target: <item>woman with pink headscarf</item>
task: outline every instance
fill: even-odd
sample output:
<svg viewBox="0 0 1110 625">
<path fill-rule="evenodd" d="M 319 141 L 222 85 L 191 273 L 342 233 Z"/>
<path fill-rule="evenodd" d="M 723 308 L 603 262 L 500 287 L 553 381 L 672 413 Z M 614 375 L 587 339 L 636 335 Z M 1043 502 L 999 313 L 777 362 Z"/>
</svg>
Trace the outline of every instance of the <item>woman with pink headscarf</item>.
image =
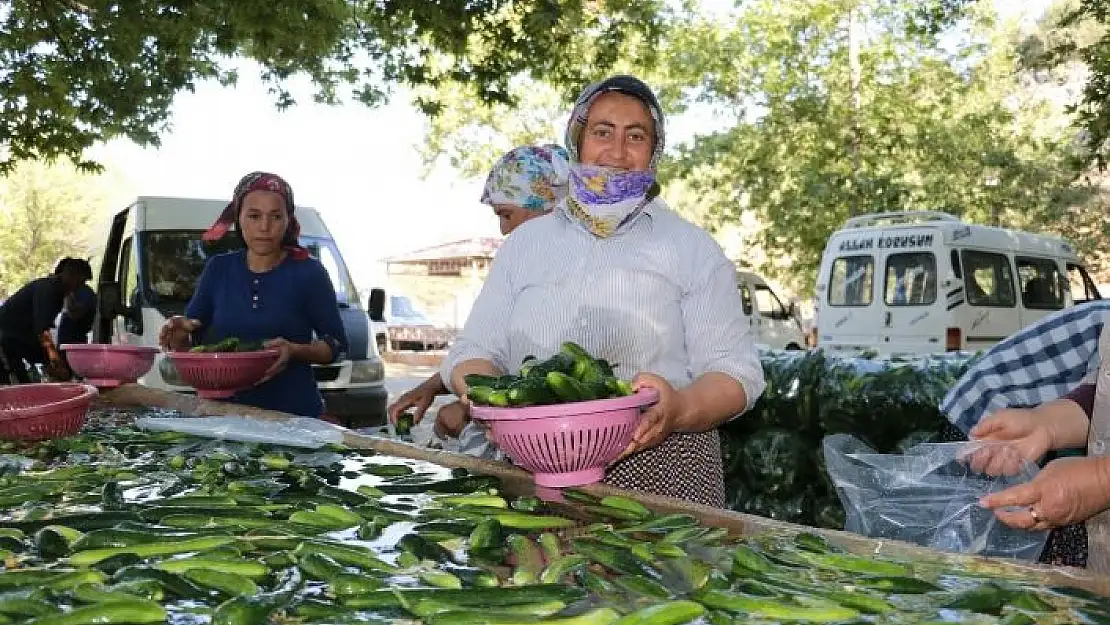
<svg viewBox="0 0 1110 625">
<path fill-rule="evenodd" d="M 245 249 L 209 258 L 183 316 L 170 317 L 160 331 L 160 344 L 167 350 L 182 350 L 197 342 L 213 343 L 232 336 L 247 341 L 263 341 L 266 347 L 277 349 L 281 356 L 259 384 L 234 396 L 233 402 L 310 417 L 321 417 L 325 407 L 310 366 L 315 363 L 328 364 L 342 358 L 348 344 L 332 283 L 323 265 L 298 243 L 299 228 L 291 186 L 277 175 L 257 171 L 244 177 L 235 188 L 233 198 L 214 225 L 202 237 L 208 241 L 218 240 L 232 232 L 243 242 Z"/>
</svg>

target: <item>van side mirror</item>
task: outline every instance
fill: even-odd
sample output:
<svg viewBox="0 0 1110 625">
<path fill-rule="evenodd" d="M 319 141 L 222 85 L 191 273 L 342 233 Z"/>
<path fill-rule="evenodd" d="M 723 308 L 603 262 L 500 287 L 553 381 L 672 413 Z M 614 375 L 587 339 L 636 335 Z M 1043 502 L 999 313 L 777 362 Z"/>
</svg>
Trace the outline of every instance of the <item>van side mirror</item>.
<svg viewBox="0 0 1110 625">
<path fill-rule="evenodd" d="M 384 289 L 378 288 L 371 288 L 368 300 L 368 314 L 371 321 L 384 323 L 385 293 Z"/>
</svg>

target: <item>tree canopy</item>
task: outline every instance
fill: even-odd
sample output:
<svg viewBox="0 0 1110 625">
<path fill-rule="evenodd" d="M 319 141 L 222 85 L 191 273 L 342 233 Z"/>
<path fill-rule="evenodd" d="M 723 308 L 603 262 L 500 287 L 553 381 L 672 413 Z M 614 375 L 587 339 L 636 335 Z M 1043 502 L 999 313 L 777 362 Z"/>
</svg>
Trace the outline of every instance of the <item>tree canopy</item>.
<svg viewBox="0 0 1110 625">
<path fill-rule="evenodd" d="M 120 135 L 145 146 L 158 144 L 159 135 L 166 129 L 174 96 L 209 78 L 232 84 L 237 77 L 227 61 L 237 55 L 258 61 L 280 107 L 295 103 L 284 86 L 287 78 L 304 73 L 314 82 L 317 101 L 332 103 L 351 97 L 371 106 L 386 102 L 396 84 L 427 88 L 417 103 L 429 114 L 440 110 L 436 87 L 446 81 L 468 85 L 480 102 L 496 103 L 510 100 L 510 79 L 519 75 L 562 83 L 584 81 L 583 67 L 609 68 L 629 40 L 649 44 L 659 36 L 666 13 L 661 0 L 285 0 L 135 0 L 125 3 L 102 0 L 16 1 L 0 4 L 0 171 L 10 170 L 20 160 L 69 156 L 82 168 L 98 167 L 83 156 L 85 148 Z M 553 51 L 576 52 L 575 64 Z"/>
<path fill-rule="evenodd" d="M 0 179 L 0 268 L 0 299 L 10 295 L 28 281 L 48 274 L 62 257 L 69 255 L 87 258 L 89 237 L 96 235 L 90 231 L 96 219 L 110 214 L 112 195 L 115 191 L 109 178 L 80 172 L 72 163 L 62 161 L 52 164 L 36 161 L 27 161 L 19 164 L 7 175 Z"/>
<path fill-rule="evenodd" d="M 664 33 L 655 58 L 630 60 L 630 68 L 662 91 L 669 114 L 697 105 L 699 134 L 686 144 L 672 146 L 662 167 L 664 194 L 676 209 L 713 230 L 749 223 L 745 243 L 766 253 L 743 256 L 766 271 L 808 292 L 827 238 L 850 215 L 899 210 L 944 210 L 974 221 L 1027 229 L 1062 231 L 1090 250 L 1107 230 L 1096 212 L 1084 210 L 1096 197 L 1094 184 L 1081 178 L 1083 157 L 1063 109 L 1040 92 L 1060 78 L 1022 64 L 1037 55 L 1029 40 L 995 22 L 992 6 L 947 5 L 938 9 L 951 20 L 958 9 L 959 29 L 940 32 L 931 26 L 929 6 L 910 0 L 861 0 L 854 5 L 859 26 L 859 106 L 853 104 L 848 5 L 838 0 L 755 0 L 742 4 L 732 19 L 705 18 L 692 13 L 677 16 Z M 551 106 L 549 97 L 560 85 L 516 86 L 528 109 L 517 114 L 482 105 L 464 91 L 456 91 L 452 115 L 429 123 L 429 159 L 438 151 L 468 172 L 481 173 L 500 153 L 460 143 L 465 137 L 482 137 L 498 147 L 559 137 L 558 119 L 569 106 Z"/>
</svg>

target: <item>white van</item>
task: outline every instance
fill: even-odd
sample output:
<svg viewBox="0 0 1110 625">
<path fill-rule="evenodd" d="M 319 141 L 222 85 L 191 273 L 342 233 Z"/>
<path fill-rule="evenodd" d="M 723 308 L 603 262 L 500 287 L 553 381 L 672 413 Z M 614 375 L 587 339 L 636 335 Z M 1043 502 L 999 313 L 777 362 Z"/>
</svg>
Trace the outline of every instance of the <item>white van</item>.
<svg viewBox="0 0 1110 625">
<path fill-rule="evenodd" d="M 792 350 L 803 349 L 806 345 L 804 333 L 799 321 L 795 304 L 791 302 L 785 304 L 761 276 L 751 272 L 738 269 L 736 273 L 736 283 L 740 292 L 743 311 L 751 320 L 758 345 L 769 348 Z"/>
<path fill-rule="evenodd" d="M 818 313 L 818 347 L 838 351 L 873 350 L 881 354 L 906 354 L 985 349 L 1053 311 L 1101 297 L 1071 244 L 1061 238 L 966 223 L 947 213 L 924 211 L 874 214 L 850 219 L 827 242 L 817 279 Z"/>
<path fill-rule="evenodd" d="M 99 298 L 98 317 L 93 330 L 93 342 L 158 345 L 158 331 L 168 317 L 184 312 L 208 257 L 233 250 L 240 245 L 232 236 L 213 244 L 203 242 L 200 235 L 214 222 L 228 202 L 224 201 L 161 197 L 140 197 L 130 206 L 113 217 L 105 226 L 90 253 Z M 334 364 L 314 366 L 314 373 L 325 401 L 326 414 L 354 427 L 384 424 L 387 391 L 384 382 L 384 367 L 369 329 L 369 321 L 336 243 L 316 210 L 297 206 L 297 216 L 301 226 L 300 243 L 326 267 L 334 285 L 348 341 L 348 359 Z M 157 365 L 140 382 L 153 387 L 190 393 L 168 361 L 159 357 Z"/>
</svg>

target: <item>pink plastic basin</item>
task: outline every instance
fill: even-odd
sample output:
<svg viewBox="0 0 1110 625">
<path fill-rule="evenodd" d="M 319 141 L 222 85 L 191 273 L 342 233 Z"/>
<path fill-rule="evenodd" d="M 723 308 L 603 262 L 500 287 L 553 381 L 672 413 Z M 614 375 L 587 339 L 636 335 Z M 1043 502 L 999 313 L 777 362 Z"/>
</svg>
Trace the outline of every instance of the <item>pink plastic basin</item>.
<svg viewBox="0 0 1110 625">
<path fill-rule="evenodd" d="M 158 349 L 153 347 L 125 345 L 81 344 L 62 344 L 61 349 L 66 352 L 66 358 L 73 372 L 88 383 L 101 388 L 111 388 L 126 383 L 133 383 L 152 368 Z"/>
<path fill-rule="evenodd" d="M 652 389 L 642 389 L 632 396 L 601 400 L 519 408 L 498 408 L 472 405 L 471 412 L 475 419 L 488 423 L 493 441 L 518 465 L 533 473 L 535 483 L 540 486 L 560 488 L 583 485 L 601 481 L 607 467 L 631 442 L 639 418 L 644 408 L 658 401 L 658 392 Z"/>
<path fill-rule="evenodd" d="M 225 399 L 258 383 L 269 369 L 279 359 L 279 351 L 274 349 L 249 352 L 195 353 L 191 352 L 169 352 L 167 356 L 183 380 L 197 390 L 198 397 L 209 399 Z"/>
<path fill-rule="evenodd" d="M 44 383 L 0 387 L 0 438 L 7 440 L 38 440 L 67 437 L 79 432 L 85 421 L 91 403 L 97 397 L 98 391 L 94 386 L 75 383 Z"/>
</svg>

